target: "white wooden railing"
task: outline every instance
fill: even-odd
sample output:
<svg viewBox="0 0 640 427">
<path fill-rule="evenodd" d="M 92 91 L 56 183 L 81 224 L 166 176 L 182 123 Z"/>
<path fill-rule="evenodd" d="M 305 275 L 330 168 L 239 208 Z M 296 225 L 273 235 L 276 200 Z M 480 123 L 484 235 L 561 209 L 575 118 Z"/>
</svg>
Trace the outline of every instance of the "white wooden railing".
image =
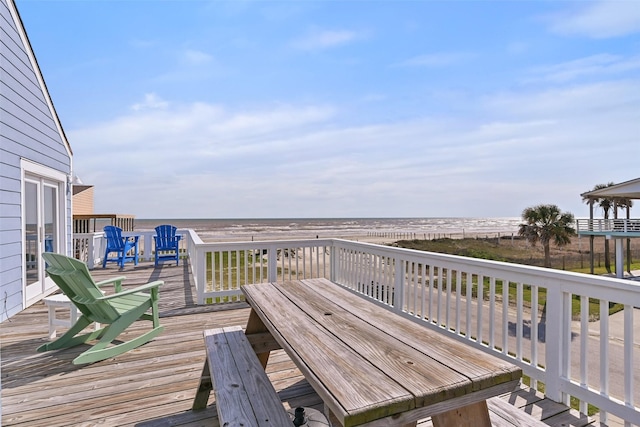
<svg viewBox="0 0 640 427">
<path fill-rule="evenodd" d="M 544 383 L 547 397 L 569 405 L 569 397 L 577 398 L 581 412 L 586 413 L 588 403 L 600 409 L 601 421 L 606 423 L 608 412 L 626 420 L 626 425 L 640 425 L 640 410 L 637 397 L 639 390 L 638 345 L 640 334 L 634 332 L 634 307 L 640 307 L 640 284 L 629 281 L 514 264 L 350 242 L 337 242 L 334 246 L 336 264 L 333 275 L 334 281 L 390 305 L 398 314 L 416 319 L 485 351 L 496 354 L 519 365 L 535 386 L 538 381 Z M 622 320 L 614 326 L 609 324 L 610 316 L 599 316 L 600 322 L 591 322 L 596 314 L 588 312 L 590 300 L 601 312 L 608 313 L 610 302 L 622 304 L 624 312 L 616 314 Z M 542 299 L 546 301 L 546 318 L 541 320 L 545 308 Z"/>
<path fill-rule="evenodd" d="M 601 234 L 612 233 L 640 233 L 640 219 L 578 219 L 576 222 L 576 230 L 578 234 L 586 234 L 597 233 Z"/>
<path fill-rule="evenodd" d="M 256 282 L 325 277 L 406 317 L 520 366 L 533 387 L 544 384 L 545 396 L 568 405 L 571 397 L 576 399 L 581 412 L 586 413 L 590 404 L 600 410 L 600 421 L 606 423 L 610 414 L 625 421 L 625 426 L 640 425 L 640 331 L 634 331 L 635 307 L 640 307 L 640 282 L 521 265 L 333 239 L 265 241 L 259 242 L 204 243 L 193 230 L 183 230 L 185 250 L 194 279 L 199 304 L 228 302 L 242 300 L 241 285 Z M 612 316 L 599 314 L 608 312 L 611 304 L 623 309 Z M 144 247 L 150 247 L 145 237 Z"/>
</svg>

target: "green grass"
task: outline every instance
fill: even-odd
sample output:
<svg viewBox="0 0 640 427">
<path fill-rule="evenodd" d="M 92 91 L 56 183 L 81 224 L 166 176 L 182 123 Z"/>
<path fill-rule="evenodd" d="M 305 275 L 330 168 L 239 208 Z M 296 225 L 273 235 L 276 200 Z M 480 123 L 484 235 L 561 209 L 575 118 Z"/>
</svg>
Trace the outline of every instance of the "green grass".
<svg viewBox="0 0 640 427">
<path fill-rule="evenodd" d="M 255 250 L 240 251 L 208 252 L 206 258 L 206 273 L 207 287 L 209 291 L 217 291 L 231 288 L 235 288 L 237 284 L 243 285 L 244 284 L 259 282 L 267 278 L 268 272 L 267 261 L 261 259 L 261 255 L 257 254 Z M 208 298 L 206 303 L 218 303 L 244 300 L 244 296 L 237 296 L 233 297 Z M 295 271 L 283 270 L 279 265 L 276 272 L 277 277 L 283 277 L 289 273 L 295 276 Z"/>
<path fill-rule="evenodd" d="M 608 273 L 605 267 L 603 266 L 599 266 L 601 267 L 594 267 L 594 274 L 597 275 L 603 275 Z M 571 271 L 588 274 L 590 274 L 590 267 L 586 267 L 584 268 L 580 268 L 572 269 Z M 630 270 L 640 270 L 640 262 L 633 262 L 632 261 Z M 627 268 L 626 262 L 624 265 L 625 272 Z"/>
<path fill-rule="evenodd" d="M 260 266 L 259 259 L 252 250 L 245 254 L 245 251 L 238 251 L 207 253 L 206 260 L 206 275 L 208 283 L 208 289 L 213 291 L 220 290 L 224 288 L 234 287 L 237 283 L 244 284 L 257 282 L 262 278 L 267 277 L 267 267 L 265 262 Z M 208 298 L 207 303 L 218 303 L 234 301 L 244 297 L 223 297 L 221 298 Z"/>
<path fill-rule="evenodd" d="M 402 240 L 395 243 L 400 247 L 432 252 L 442 253 L 491 260 L 509 262 L 525 263 L 526 260 L 531 258 L 531 249 L 520 245 L 512 245 L 508 239 L 477 239 L 471 238 L 459 239 L 441 238 L 443 239 L 425 240 Z"/>
</svg>

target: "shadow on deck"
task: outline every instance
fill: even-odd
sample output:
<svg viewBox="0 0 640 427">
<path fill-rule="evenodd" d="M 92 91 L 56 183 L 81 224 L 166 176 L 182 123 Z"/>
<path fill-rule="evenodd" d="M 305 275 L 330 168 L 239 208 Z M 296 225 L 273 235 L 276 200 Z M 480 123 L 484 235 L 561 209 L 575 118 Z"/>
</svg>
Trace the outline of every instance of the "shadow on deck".
<svg viewBox="0 0 640 427">
<path fill-rule="evenodd" d="M 35 349 L 48 340 L 47 311 L 43 303 L 38 303 L 2 324 L 0 329 L 2 390 L 2 426 L 9 426 L 219 426 L 212 392 L 207 409 L 195 412 L 190 410 L 204 362 L 205 353 L 202 335 L 203 330 L 216 327 L 246 324 L 250 308 L 244 303 L 196 306 L 195 288 L 187 265 L 176 266 L 167 264 L 155 269 L 153 263 L 142 263 L 135 267 L 129 264 L 121 271 L 115 266 L 91 271 L 96 281 L 119 275 L 127 276 L 124 286 L 136 286 L 155 280 L 165 280 L 160 292 L 161 323 L 166 329 L 158 338 L 136 349 L 117 357 L 89 365 L 76 366 L 70 363 L 87 346 L 36 354 Z M 267 368 L 267 372 L 286 408 L 305 406 L 322 410 L 322 402 L 286 354 L 281 350 L 272 353 Z M 522 389 L 501 398 L 550 425 L 583 426 L 591 421 L 529 389 Z M 139 321 L 125 333 L 132 336 L 145 330 L 147 323 Z M 494 426 L 519 425 L 501 418 L 494 420 Z M 428 419 L 418 424 L 423 427 L 431 425 Z"/>
</svg>

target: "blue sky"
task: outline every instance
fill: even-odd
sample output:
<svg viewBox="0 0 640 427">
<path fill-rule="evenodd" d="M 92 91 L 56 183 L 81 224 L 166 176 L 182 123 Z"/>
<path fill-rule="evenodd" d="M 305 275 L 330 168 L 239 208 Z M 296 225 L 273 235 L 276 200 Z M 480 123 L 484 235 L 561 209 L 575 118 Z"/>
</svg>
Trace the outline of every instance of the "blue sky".
<svg viewBox="0 0 640 427">
<path fill-rule="evenodd" d="M 86 184 L 95 185 L 95 211 L 101 213 L 127 213 L 142 218 L 347 217 L 456 217 L 519 216 L 525 207 L 551 202 L 581 218 L 589 214 L 579 195 L 602 183 L 627 181 L 640 175 L 640 1 L 151 1 L 97 1 L 17 0 L 18 8 L 74 154 L 74 173 Z"/>
</svg>

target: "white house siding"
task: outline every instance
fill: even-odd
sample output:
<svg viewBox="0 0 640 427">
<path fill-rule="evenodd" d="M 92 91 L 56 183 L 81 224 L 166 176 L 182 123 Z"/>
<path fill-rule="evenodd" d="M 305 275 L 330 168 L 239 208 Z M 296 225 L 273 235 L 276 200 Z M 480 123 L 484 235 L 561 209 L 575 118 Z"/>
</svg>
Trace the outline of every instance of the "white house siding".
<svg viewBox="0 0 640 427">
<path fill-rule="evenodd" d="M 38 67 L 34 62 L 31 47 L 26 38 L 21 36 L 24 30 L 17 14 L 13 0 L 0 0 L 0 162 L 0 323 L 23 309 L 22 222 L 21 213 L 22 193 L 20 162 L 24 159 L 67 175 L 71 175 L 71 153 Z M 66 190 L 66 216 L 67 252 L 71 241 L 71 193 Z"/>
</svg>

